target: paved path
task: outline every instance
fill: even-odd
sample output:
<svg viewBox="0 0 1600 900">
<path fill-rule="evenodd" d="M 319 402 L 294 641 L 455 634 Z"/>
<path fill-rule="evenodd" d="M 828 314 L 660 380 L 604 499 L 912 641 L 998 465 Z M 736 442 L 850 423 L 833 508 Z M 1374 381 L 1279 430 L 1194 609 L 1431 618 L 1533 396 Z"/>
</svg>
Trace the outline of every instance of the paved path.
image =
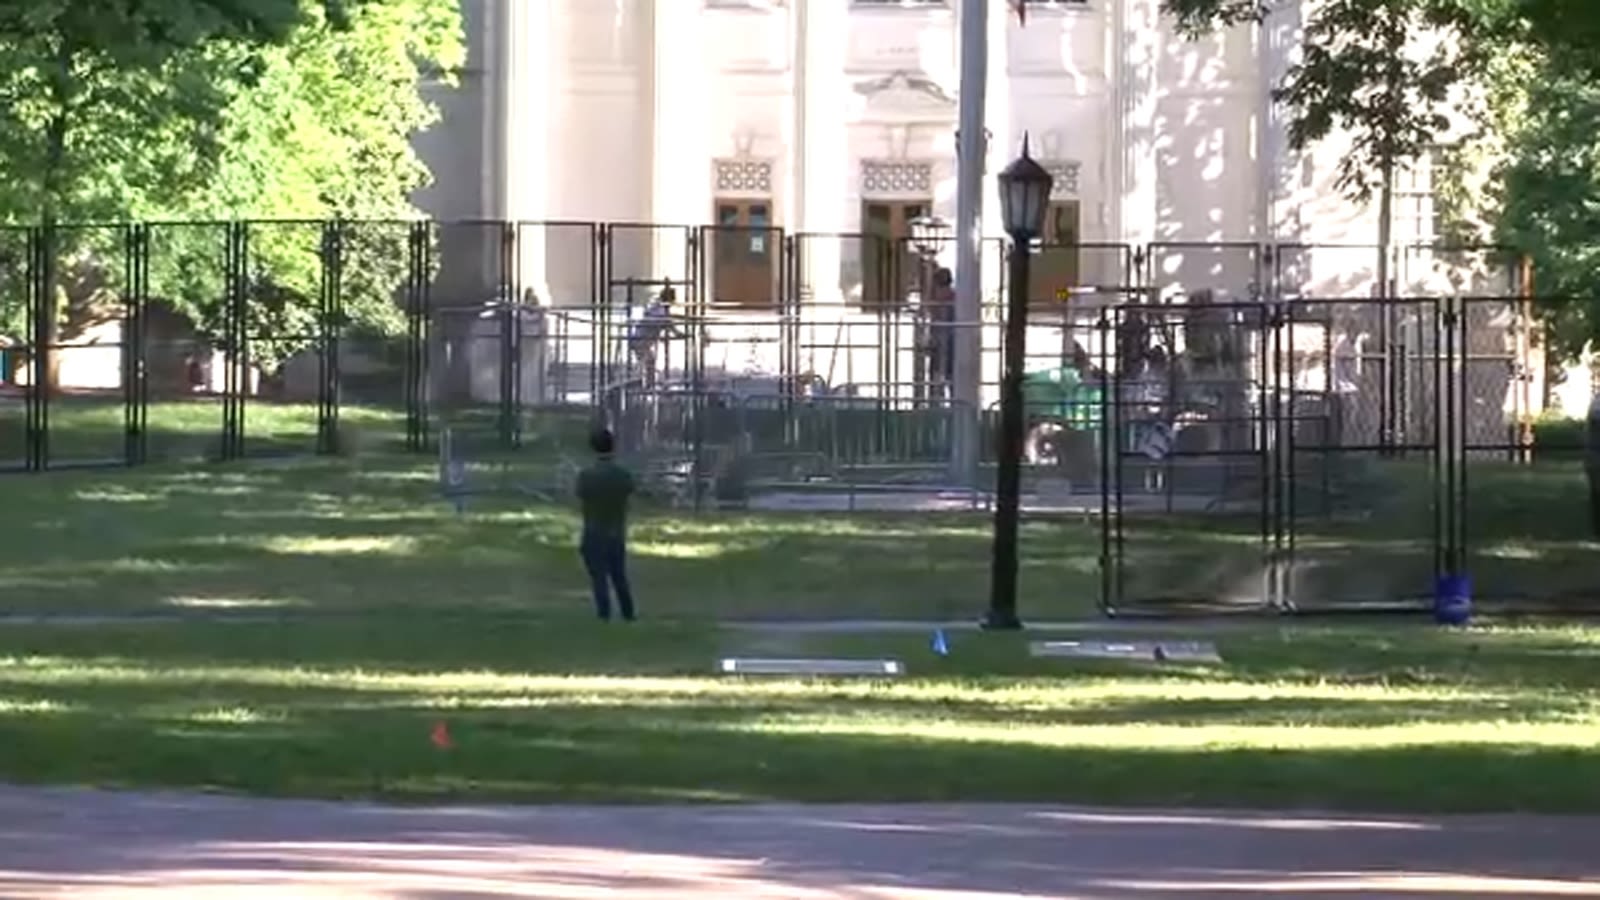
<svg viewBox="0 0 1600 900">
<path fill-rule="evenodd" d="M 1600 818 L 1420 818 L 1129 812 L 1000 806 L 629 808 L 563 807 L 422 809 L 165 794 L 122 794 L 0 787 L 0 897 L 316 897 L 597 899 L 766 898 L 877 900 L 999 900 L 1003 898 L 1389 897 L 1600 896 Z"/>
</svg>

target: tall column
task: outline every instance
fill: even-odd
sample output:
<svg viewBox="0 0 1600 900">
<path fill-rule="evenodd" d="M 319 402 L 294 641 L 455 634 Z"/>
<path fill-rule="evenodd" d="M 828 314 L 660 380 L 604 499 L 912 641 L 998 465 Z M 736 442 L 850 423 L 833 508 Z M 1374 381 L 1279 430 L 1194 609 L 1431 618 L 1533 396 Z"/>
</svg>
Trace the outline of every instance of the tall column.
<svg viewBox="0 0 1600 900">
<path fill-rule="evenodd" d="M 985 138 L 988 65 L 989 23 L 987 0 L 960 0 L 958 23 L 959 62 L 957 168 L 957 215 L 955 224 L 956 330 L 952 398 L 957 406 L 952 437 L 951 479 L 958 484 L 975 486 L 978 479 L 981 333 L 977 325 L 981 320 L 981 224 L 984 187 Z"/>
<path fill-rule="evenodd" d="M 703 224 L 709 219 L 710 160 L 704 149 L 708 129 L 713 127 L 707 114 L 713 96 L 707 92 L 704 61 L 699 45 L 704 31 L 701 0 L 652 0 L 651 9 L 652 190 L 651 219 L 657 226 L 652 243 L 654 278 L 685 278 L 686 236 L 682 226 Z"/>
<path fill-rule="evenodd" d="M 847 213 L 845 199 L 848 185 L 858 174 L 849 170 L 848 130 L 845 121 L 849 90 L 845 69 L 849 13 L 848 4 L 837 0 L 796 0 L 795 26 L 798 30 L 794 75 L 799 119 L 797 140 L 792 145 L 798 197 L 797 231 L 819 235 L 840 234 L 858 230 Z M 812 291 L 810 302 L 821 305 L 841 304 L 841 246 L 837 238 L 802 238 L 803 281 Z"/>
<path fill-rule="evenodd" d="M 996 241 L 1007 237 L 1000 213 L 998 174 L 1021 152 L 1021 130 L 1013 130 L 1011 118 L 1011 85 L 1009 75 L 1009 31 L 1017 16 L 1010 2 L 992 2 L 987 12 L 987 51 L 985 114 L 986 127 L 990 135 L 987 148 L 981 218 L 982 252 L 980 301 L 1006 302 L 1000 291 L 1006 274 L 1004 260 L 996 251 Z M 1001 373 L 999 332 L 994 330 L 990 341 L 983 341 L 979 369 L 980 384 L 998 385 Z M 998 388 L 979 388 L 980 408 L 998 400 Z"/>
<path fill-rule="evenodd" d="M 1158 0 L 1126 0 L 1112 5 L 1115 92 L 1117 139 L 1117 195 L 1119 240 L 1136 245 L 1147 243 L 1155 239 L 1158 207 L 1157 180 L 1159 169 L 1156 147 L 1156 113 L 1158 58 L 1161 23 Z"/>
<path fill-rule="evenodd" d="M 504 189 L 501 207 L 507 220 L 519 223 L 536 222 L 550 218 L 549 169 L 551 74 L 550 34 L 552 30 L 551 3 L 501 0 L 503 78 L 499 98 L 500 113 L 505 123 L 500 159 Z M 520 226 L 518 249 L 522 289 L 533 289 L 544 302 L 550 302 L 545 235 L 543 228 Z"/>
<path fill-rule="evenodd" d="M 1263 137 L 1260 164 L 1263 170 L 1263 183 L 1259 214 L 1263 219 L 1260 241 L 1298 241 L 1298 235 L 1288 233 L 1289 222 L 1284 214 L 1290 206 L 1295 188 L 1295 161 L 1289 147 L 1287 118 L 1281 104 L 1274 101 L 1271 93 L 1283 83 L 1295 61 L 1297 37 L 1302 27 L 1301 4 L 1277 1 L 1269 5 L 1257 37 L 1261 45 L 1261 64 L 1259 98 Z"/>
</svg>

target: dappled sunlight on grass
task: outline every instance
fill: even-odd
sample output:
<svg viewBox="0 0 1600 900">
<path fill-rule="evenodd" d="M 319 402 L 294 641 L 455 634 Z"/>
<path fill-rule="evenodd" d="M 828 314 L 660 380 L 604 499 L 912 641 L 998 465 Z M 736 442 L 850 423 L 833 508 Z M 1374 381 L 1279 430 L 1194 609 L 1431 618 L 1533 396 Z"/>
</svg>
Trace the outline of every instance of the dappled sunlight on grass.
<svg viewBox="0 0 1600 900">
<path fill-rule="evenodd" d="M 629 552 L 635 555 L 671 559 L 713 559 L 739 549 L 738 545 L 730 543 L 692 542 L 683 541 L 671 542 L 661 542 L 645 540 L 635 540 L 630 543 Z"/>
<path fill-rule="evenodd" d="M 150 491 L 136 491 L 120 489 L 115 487 L 102 487 L 93 489 L 85 489 L 74 492 L 74 499 L 89 502 L 122 504 L 153 503 L 167 499 L 161 493 Z"/>
<path fill-rule="evenodd" d="M 1030 659 L 1015 636 L 961 635 L 950 658 L 926 655 L 923 635 L 812 636 L 791 649 L 811 655 L 889 655 L 908 660 L 911 676 L 893 681 L 722 679 L 705 674 L 718 654 L 748 638 L 686 626 L 505 628 L 492 623 L 371 618 L 343 622 L 14 629 L 0 637 L 0 724 L 0 776 L 29 780 L 218 785 L 265 792 L 426 798 L 444 791 L 475 797 L 648 801 L 697 791 L 707 797 L 855 800 L 1009 799 L 1440 808 L 1577 808 L 1599 801 L 1600 676 L 1582 652 L 1594 646 L 1595 629 L 1535 627 L 1448 632 L 1367 628 L 1259 629 L 1222 640 L 1226 663 L 1193 669 L 1061 663 Z M 437 722 L 449 722 L 455 746 L 443 754 L 428 741 Z"/>
<path fill-rule="evenodd" d="M 226 597 L 176 596 L 165 599 L 165 603 L 173 608 L 202 610 L 279 609 L 302 608 L 308 604 L 302 599 L 275 597 Z"/>
<path fill-rule="evenodd" d="M 14 482 L 13 507 L 39 511 L 0 546 L 0 583 L 31 586 L 6 593 L 0 606 L 13 613 L 172 611 L 171 597 L 295 597 L 307 612 L 419 609 L 474 611 L 520 608 L 532 614 L 580 612 L 587 585 L 574 551 L 580 525 L 573 505 L 506 496 L 473 503 L 459 516 L 421 475 L 431 468 L 409 458 L 378 463 L 315 459 L 272 465 L 140 469 L 132 472 L 55 474 Z M 983 516 L 693 514 L 644 506 L 632 522 L 635 586 L 650 616 L 714 618 L 897 617 L 948 615 L 977 603 L 987 579 L 991 535 Z M 1022 534 L 1023 601 L 1043 616 L 1066 617 L 1090 611 L 1095 596 L 1097 545 L 1092 524 L 1030 521 Z"/>
<path fill-rule="evenodd" d="M 78 707 L 70 704 L 48 700 L 35 700 L 13 699 L 0 697 L 0 717 L 7 716 L 31 716 L 48 715 L 79 711 Z"/>
<path fill-rule="evenodd" d="M 342 556 L 401 556 L 417 553 L 421 545 L 420 539 L 411 536 L 373 535 L 354 537 L 308 537 L 284 535 L 257 539 L 247 542 L 269 552 L 284 555 Z"/>
</svg>

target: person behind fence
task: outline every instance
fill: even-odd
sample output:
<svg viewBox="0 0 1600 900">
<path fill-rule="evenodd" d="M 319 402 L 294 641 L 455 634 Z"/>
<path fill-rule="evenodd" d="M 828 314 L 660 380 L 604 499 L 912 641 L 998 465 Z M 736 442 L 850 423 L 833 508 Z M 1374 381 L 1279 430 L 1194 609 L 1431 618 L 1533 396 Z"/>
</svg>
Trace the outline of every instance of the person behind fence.
<svg viewBox="0 0 1600 900">
<path fill-rule="evenodd" d="M 593 463 L 579 473 L 575 487 L 582 514 L 582 528 L 579 547 L 581 557 L 591 582 L 596 613 L 602 621 L 610 621 L 612 612 L 611 595 L 613 588 L 622 620 L 635 621 L 635 608 L 627 573 L 626 538 L 628 507 L 635 488 L 634 475 L 614 459 L 615 439 L 609 430 L 600 428 L 590 436 L 590 446 L 595 455 Z"/>
<path fill-rule="evenodd" d="M 929 369 L 932 380 L 947 386 L 954 381 L 955 313 L 955 295 L 951 270 L 941 266 L 933 275 L 933 284 L 928 297 L 927 310 L 929 333 Z"/>
<path fill-rule="evenodd" d="M 664 286 L 640 317 L 630 324 L 629 347 L 636 363 L 643 371 L 643 379 L 647 387 L 653 387 L 657 379 L 656 367 L 659 348 L 669 339 L 678 333 L 672 322 L 672 307 L 675 300 L 675 289 L 669 284 Z"/>
</svg>

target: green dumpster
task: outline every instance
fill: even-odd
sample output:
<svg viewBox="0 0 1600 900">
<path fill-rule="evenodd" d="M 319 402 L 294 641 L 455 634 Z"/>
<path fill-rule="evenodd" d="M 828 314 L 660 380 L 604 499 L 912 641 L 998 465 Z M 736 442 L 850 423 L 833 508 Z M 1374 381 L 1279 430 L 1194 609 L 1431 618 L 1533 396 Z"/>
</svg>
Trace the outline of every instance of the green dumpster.
<svg viewBox="0 0 1600 900">
<path fill-rule="evenodd" d="M 1074 430 L 1095 430 L 1100 427 L 1103 392 L 1098 384 L 1085 381 L 1077 370 L 1069 366 L 1026 373 L 1023 378 L 1024 405 L 1031 420 L 1045 419 L 1057 421 Z"/>
</svg>

